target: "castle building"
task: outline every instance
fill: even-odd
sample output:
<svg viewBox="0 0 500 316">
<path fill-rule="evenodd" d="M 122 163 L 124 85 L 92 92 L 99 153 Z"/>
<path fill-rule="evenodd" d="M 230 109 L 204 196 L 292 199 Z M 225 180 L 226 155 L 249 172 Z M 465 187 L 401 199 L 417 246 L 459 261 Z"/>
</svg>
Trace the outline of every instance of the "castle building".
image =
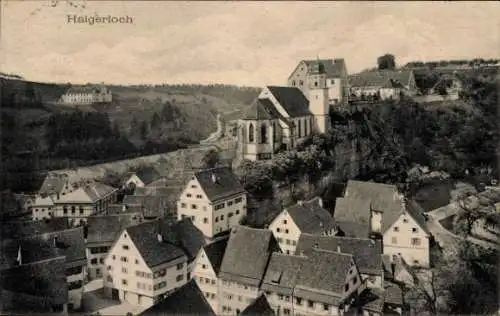
<svg viewBox="0 0 500 316">
<path fill-rule="evenodd" d="M 85 104 L 104 103 L 108 103 L 112 102 L 112 93 L 108 88 L 103 85 L 96 86 L 86 85 L 87 86 L 73 87 L 69 88 L 67 92 L 61 96 L 60 101 L 65 104 Z"/>
</svg>

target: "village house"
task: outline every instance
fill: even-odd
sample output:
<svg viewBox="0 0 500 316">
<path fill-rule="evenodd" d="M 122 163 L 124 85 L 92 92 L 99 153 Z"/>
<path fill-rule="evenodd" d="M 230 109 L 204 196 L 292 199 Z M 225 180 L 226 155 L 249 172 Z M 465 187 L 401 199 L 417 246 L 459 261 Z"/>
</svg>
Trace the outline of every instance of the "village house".
<svg viewBox="0 0 500 316">
<path fill-rule="evenodd" d="M 144 218 L 148 220 L 150 219 L 154 219 L 169 215 L 176 217 L 175 211 L 169 202 L 175 197 L 173 196 L 170 197 L 161 195 L 126 195 L 123 200 L 121 205 L 113 205 L 113 213 L 115 210 L 123 209 L 120 211 L 136 210 L 140 210 Z"/>
<path fill-rule="evenodd" d="M 340 58 L 338 59 L 332 59 L 302 60 L 288 78 L 288 86 L 299 88 L 310 101 L 311 97 L 315 97 L 315 90 L 321 87 L 327 87 L 327 100 L 330 105 L 335 105 L 344 104 L 348 98 L 348 75 L 345 60 Z"/>
<path fill-rule="evenodd" d="M 60 98 L 60 102 L 71 105 L 78 105 L 100 103 L 108 103 L 112 102 L 112 93 L 108 88 L 103 85 L 93 86 L 95 85 L 86 85 L 84 86 L 74 86 L 69 88 Z"/>
<path fill-rule="evenodd" d="M 219 290 L 218 294 L 219 312 L 216 314 L 237 314 L 241 312 L 261 294 L 259 289 L 267 266 L 272 253 L 279 250 L 279 246 L 269 230 L 251 228 L 243 226 L 233 227 L 231 231 L 228 243 L 222 261 L 219 274 Z"/>
<path fill-rule="evenodd" d="M 233 227 L 237 225 L 246 214 L 247 210 L 247 197 L 245 191 L 230 168 L 226 167 L 216 167 L 218 168 L 207 169 L 195 172 L 193 176 L 185 186 L 181 194 L 177 203 L 177 220 L 187 218 L 191 219 L 193 223 L 206 237 L 211 238 L 215 235 L 229 230 Z"/>
<path fill-rule="evenodd" d="M 102 278 L 106 267 L 104 262 L 112 245 L 123 230 L 127 227 L 139 224 L 143 221 L 142 213 L 123 213 L 123 214 L 100 216 L 92 216 L 87 219 L 87 234 L 85 237 L 87 260 L 87 277 L 90 279 L 95 279 Z"/>
<path fill-rule="evenodd" d="M 51 197 L 47 195 L 48 196 L 42 197 L 41 195 L 37 195 L 32 205 L 31 211 L 32 215 L 32 220 L 35 221 L 41 220 L 48 219 L 52 218 L 55 211 L 55 205 Z"/>
<path fill-rule="evenodd" d="M 228 235 L 221 238 L 212 242 L 201 249 L 197 256 L 195 266 L 193 270 L 193 278 L 196 282 L 200 290 L 205 296 L 213 311 L 220 314 L 218 289 L 220 285 L 219 282 L 219 275 L 220 269 L 227 245 L 228 239 Z"/>
<path fill-rule="evenodd" d="M 383 253 L 389 255 L 394 260 L 402 256 L 406 262 L 412 266 L 429 267 L 430 234 L 427 228 L 425 219 L 422 214 L 423 210 L 413 201 L 407 202 L 403 195 L 398 192 L 396 186 L 371 182 L 349 180 L 344 193 L 344 197 L 337 198 L 335 209 L 335 219 L 342 223 L 350 222 L 363 227 L 367 235 L 353 236 L 363 238 L 383 238 Z"/>
<path fill-rule="evenodd" d="M 293 315 L 297 316 L 314 315 L 341 315 L 348 310 L 358 296 L 365 288 L 365 284 L 362 279 L 355 261 L 352 255 L 314 248 L 307 256 L 298 256 L 273 253 L 264 277 L 261 288 L 266 294 L 267 299 L 277 315 Z"/>
<path fill-rule="evenodd" d="M 139 187 L 140 188 L 149 186 L 154 184 L 158 180 L 162 179 L 160 172 L 155 167 L 151 166 L 144 166 L 133 172 L 128 173 L 124 176 L 123 187 L 130 187 L 135 188 Z"/>
<path fill-rule="evenodd" d="M 363 291 L 359 296 L 359 298 L 352 308 L 353 313 L 358 315 L 369 316 L 398 315 L 402 315 L 404 306 L 403 291 L 397 284 L 386 282 L 383 289 L 377 288 L 370 288 Z"/>
<path fill-rule="evenodd" d="M 332 216 L 323 206 L 322 199 L 317 197 L 307 201 L 300 201 L 296 204 L 285 209 L 270 223 L 269 228 L 278 242 L 283 253 L 294 255 L 297 243 L 301 235 L 305 233 L 326 236 L 334 236 L 337 232 L 337 226 Z"/>
<path fill-rule="evenodd" d="M 3 313 L 14 315 L 21 314 L 32 315 L 46 313 L 52 315 L 67 315 L 68 309 L 68 286 L 66 280 L 65 269 L 65 257 L 61 256 L 42 261 L 17 265 L 4 269 L 0 269 L 0 309 Z"/>
<path fill-rule="evenodd" d="M 4 240 L 2 246 L 2 267 L 7 268 L 37 263 L 58 258 L 64 258 L 64 270 L 67 289 L 67 306 L 69 310 L 79 309 L 81 306 L 83 291 L 84 268 L 86 264 L 86 258 L 83 231 L 83 227 L 75 228 L 29 236 L 21 239 Z"/>
<path fill-rule="evenodd" d="M 55 205 L 55 212 L 52 214 L 56 217 L 67 217 L 70 222 L 74 225 L 80 225 L 87 221 L 87 218 L 92 215 L 100 214 L 106 212 L 110 205 L 116 202 L 117 194 L 118 190 L 103 183 L 96 182 L 88 184 L 85 184 L 66 194 L 61 196 L 57 199 L 53 200 Z"/>
<path fill-rule="evenodd" d="M 454 74 L 443 74 L 432 88 L 429 90 L 429 94 L 436 94 L 440 95 L 445 96 L 447 100 L 456 100 L 460 98 L 460 94 L 463 90 L 463 82 Z"/>
<path fill-rule="evenodd" d="M 38 191 L 38 195 L 44 197 L 48 196 L 52 197 L 63 196 L 69 192 L 73 191 L 73 187 L 70 182 L 68 175 L 64 174 L 49 173 L 45 178 L 39 190 Z"/>
<path fill-rule="evenodd" d="M 160 315 L 165 316 L 193 315 L 214 316 L 216 315 L 212 309 L 198 286 L 194 280 L 191 280 L 176 291 L 172 293 L 158 303 L 138 315 L 143 316 L 156 316 Z"/>
<path fill-rule="evenodd" d="M 415 95 L 417 89 L 413 71 L 409 70 L 394 71 L 392 70 L 380 70 L 376 71 L 369 71 L 349 76 L 349 87 L 351 96 L 358 99 L 372 98 L 377 97 L 382 100 L 395 99 L 393 100 L 399 99 L 401 94 L 411 96 Z"/>
<path fill-rule="evenodd" d="M 358 268 L 363 282 L 366 282 L 366 286 L 370 288 L 383 288 L 384 282 L 384 271 L 382 259 L 382 241 L 365 238 L 356 238 L 329 236 L 321 236 L 303 233 L 299 238 L 295 255 L 307 256 L 315 249 L 322 249 L 330 251 L 335 251 L 341 253 L 349 253 L 353 256 Z"/>
<path fill-rule="evenodd" d="M 128 227 L 118 237 L 105 260 L 106 268 L 103 279 L 105 294 L 112 299 L 126 301 L 134 305 L 149 307 L 157 303 L 191 279 L 191 273 L 194 267 L 194 262 L 197 254 L 205 242 L 203 234 L 195 227 L 188 218 L 175 223 L 164 219 L 159 219 Z"/>
</svg>

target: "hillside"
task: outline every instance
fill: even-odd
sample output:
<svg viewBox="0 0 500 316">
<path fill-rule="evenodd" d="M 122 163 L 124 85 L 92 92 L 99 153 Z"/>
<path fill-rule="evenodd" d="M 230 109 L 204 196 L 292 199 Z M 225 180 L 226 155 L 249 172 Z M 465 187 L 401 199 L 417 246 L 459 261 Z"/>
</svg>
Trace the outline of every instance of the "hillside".
<svg viewBox="0 0 500 316">
<path fill-rule="evenodd" d="M 27 81 L 12 75 L 0 77 L 1 98 L 3 167 L 1 187 L 12 187 L 12 181 L 17 182 L 14 186 L 26 191 L 29 188 L 22 188 L 27 180 L 19 180 L 21 174 L 31 174 L 36 170 L 51 170 L 86 165 L 139 156 L 163 153 L 185 147 L 190 144 L 196 144 L 216 130 L 216 117 L 219 113 L 223 116 L 243 109 L 259 94 L 259 89 L 224 85 L 201 86 L 203 85 L 109 86 L 115 100 L 109 104 L 69 106 L 57 102 L 61 95 L 69 88 L 70 84 L 43 83 Z"/>
</svg>

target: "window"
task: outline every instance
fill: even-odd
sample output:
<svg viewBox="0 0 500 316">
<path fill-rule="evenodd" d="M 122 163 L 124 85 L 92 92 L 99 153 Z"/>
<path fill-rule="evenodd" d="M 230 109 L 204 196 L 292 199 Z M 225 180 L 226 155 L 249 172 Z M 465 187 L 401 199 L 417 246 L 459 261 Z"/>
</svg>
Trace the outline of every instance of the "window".
<svg viewBox="0 0 500 316">
<path fill-rule="evenodd" d="M 181 270 L 184 266 L 184 264 L 183 263 L 179 263 L 178 265 L 177 263 L 177 270 Z"/>
<path fill-rule="evenodd" d="M 208 218 L 206 217 L 203 219 L 203 223 L 208 223 Z"/>
<path fill-rule="evenodd" d="M 115 260 L 116 258 L 116 256 L 114 255 L 112 255 L 112 260 Z"/>
<path fill-rule="evenodd" d="M 197 186 L 195 185 L 191 185 L 191 188 L 197 188 Z"/>
<path fill-rule="evenodd" d="M 126 267 L 122 267 L 122 273 L 126 273 L 124 274 L 128 273 L 128 271 Z"/>
<path fill-rule="evenodd" d="M 287 225 L 285 224 L 287 224 L 287 220 L 283 220 L 283 224 Z"/>
<path fill-rule="evenodd" d="M 416 265 L 420 264 L 419 263 L 419 261 L 417 260 L 413 260 L 413 264 Z"/>
<path fill-rule="evenodd" d="M 181 275 L 177 275 L 176 280 L 178 282 L 182 281 L 184 277 L 184 275 L 180 274 Z"/>
<path fill-rule="evenodd" d="M 285 240 L 287 245 L 290 245 L 290 241 L 291 240 L 287 239 Z"/>
<path fill-rule="evenodd" d="M 84 214 L 84 209 L 81 205 L 79 208 L 79 212 L 81 216 L 82 215 Z"/>
<path fill-rule="evenodd" d="M 196 196 L 197 197 L 195 198 L 202 199 L 202 195 L 201 194 L 197 194 Z"/>
<path fill-rule="evenodd" d="M 238 198 L 236 198 L 234 202 L 237 204 L 238 203 L 242 202 L 242 198 L 240 197 Z"/>
<path fill-rule="evenodd" d="M 349 284 L 345 284 L 345 291 L 346 293 L 349 289 Z"/>
<path fill-rule="evenodd" d="M 188 198 L 192 197 L 192 194 L 191 193 L 187 193 L 186 195 Z"/>
<path fill-rule="evenodd" d="M 234 215 L 233 214 L 231 211 L 228 215 L 228 218 L 230 218 Z"/>
<path fill-rule="evenodd" d="M 279 294 L 278 297 L 279 300 L 283 300 L 283 295 L 281 294 Z"/>
<path fill-rule="evenodd" d="M 323 309 L 326 311 L 330 310 L 329 309 L 329 305 L 327 304 L 323 304 Z"/>
<path fill-rule="evenodd" d="M 411 244 L 414 246 L 418 246 L 422 243 L 421 242 L 420 238 L 412 238 L 411 240 Z"/>
<path fill-rule="evenodd" d="M 221 221 L 224 220 L 224 215 L 221 215 L 220 218 Z"/>
<path fill-rule="evenodd" d="M 418 233 L 418 228 L 412 228 L 412 232 L 414 233 Z"/>
<path fill-rule="evenodd" d="M 113 281 L 111 276 L 109 274 L 107 277 L 107 281 L 110 283 Z"/>
<path fill-rule="evenodd" d="M 191 209 L 197 209 L 197 205 L 196 204 L 192 204 L 191 207 Z"/>
<path fill-rule="evenodd" d="M 308 303 L 308 307 L 310 308 L 314 308 L 314 302 L 309 300 Z"/>
<path fill-rule="evenodd" d="M 215 222 L 218 222 L 219 220 L 219 218 L 217 216 L 215 219 Z"/>
<path fill-rule="evenodd" d="M 135 259 L 135 264 L 139 264 L 139 260 L 137 259 Z"/>
<path fill-rule="evenodd" d="M 203 264 L 202 263 L 202 268 L 205 269 L 207 268 L 207 265 Z"/>
<path fill-rule="evenodd" d="M 314 83 L 315 88 L 316 87 L 318 86 L 318 82 L 316 80 Z"/>
<path fill-rule="evenodd" d="M 393 228 L 394 232 L 399 232 L 399 227 L 396 226 Z"/>
<path fill-rule="evenodd" d="M 212 279 L 211 282 L 212 285 L 215 285 L 216 283 L 214 279 Z"/>
<path fill-rule="evenodd" d="M 122 279 L 122 285 L 126 285 L 124 286 L 128 285 L 128 283 L 126 279 Z"/>
<path fill-rule="evenodd" d="M 397 237 L 392 237 L 391 242 L 393 244 L 397 244 Z"/>
<path fill-rule="evenodd" d="M 295 86 L 296 84 L 295 80 L 292 81 L 292 86 Z"/>
<path fill-rule="evenodd" d="M 104 258 L 100 258 L 99 261 L 100 264 L 104 264 Z"/>
<path fill-rule="evenodd" d="M 224 203 L 220 204 L 214 206 L 214 210 L 218 210 L 224 208 Z"/>
<path fill-rule="evenodd" d="M 66 206 L 63 208 L 63 214 L 67 214 L 68 212 L 68 210 Z"/>
<path fill-rule="evenodd" d="M 241 212 L 238 210 L 236 210 L 235 213 L 237 215 Z"/>
<path fill-rule="evenodd" d="M 408 219 L 404 218 L 403 221 L 404 223 L 408 223 Z"/>
<path fill-rule="evenodd" d="M 357 282 L 357 277 L 356 275 L 353 279 L 353 284 L 356 284 Z"/>
<path fill-rule="evenodd" d="M 262 124 L 261 127 L 261 142 L 262 144 L 266 144 L 268 142 L 267 127 L 265 124 Z"/>
<path fill-rule="evenodd" d="M 289 230 L 287 229 L 285 229 L 285 233 L 288 234 L 289 232 Z"/>
<path fill-rule="evenodd" d="M 233 205 L 233 201 L 228 201 L 227 204 L 228 207 Z"/>
<path fill-rule="evenodd" d="M 187 207 L 186 203 L 181 203 L 181 208 L 186 208 Z"/>
<path fill-rule="evenodd" d="M 283 241 L 283 239 L 279 237 L 277 239 L 278 243 L 280 243 L 280 245 Z"/>
<path fill-rule="evenodd" d="M 275 230 L 279 233 L 280 232 L 280 228 L 278 228 Z"/>
<path fill-rule="evenodd" d="M 75 206 L 71 206 L 71 213 L 74 214 L 75 214 L 76 210 Z"/>
<path fill-rule="evenodd" d="M 298 121 L 298 136 L 299 138 L 302 137 L 302 124 L 300 118 Z"/>
<path fill-rule="evenodd" d="M 332 80 L 330 81 L 333 86 L 335 84 L 335 80 L 334 79 L 330 79 Z"/>
<path fill-rule="evenodd" d="M 125 250 L 128 250 L 129 248 L 129 246 L 128 245 L 124 245 L 121 247 Z"/>
<path fill-rule="evenodd" d="M 119 259 L 123 262 L 127 262 L 127 257 L 122 257 Z"/>
<path fill-rule="evenodd" d="M 291 313 L 290 314 L 290 309 L 286 308 L 284 308 L 283 311 L 284 315 L 290 315 Z"/>
<path fill-rule="evenodd" d="M 113 269 L 112 268 L 109 264 L 107 267 L 108 272 L 109 271 Z"/>
<path fill-rule="evenodd" d="M 97 263 L 97 258 L 93 258 L 92 260 L 91 258 L 91 263 L 92 265 L 96 265 Z"/>
<path fill-rule="evenodd" d="M 286 250 L 286 254 L 289 255 L 290 254 L 290 250 Z"/>
<path fill-rule="evenodd" d="M 296 297 L 296 304 L 300 306 L 302 305 L 302 301 L 301 298 Z"/>
<path fill-rule="evenodd" d="M 248 141 L 251 143 L 255 142 L 254 141 L 254 127 L 252 123 L 250 123 L 249 128 L 248 137 Z"/>
</svg>

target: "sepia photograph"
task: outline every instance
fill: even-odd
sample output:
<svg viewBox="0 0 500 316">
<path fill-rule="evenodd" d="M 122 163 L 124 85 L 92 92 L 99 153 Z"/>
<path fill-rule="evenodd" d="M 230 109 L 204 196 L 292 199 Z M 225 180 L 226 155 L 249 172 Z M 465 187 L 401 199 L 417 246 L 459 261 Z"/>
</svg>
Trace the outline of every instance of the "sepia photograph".
<svg viewBox="0 0 500 316">
<path fill-rule="evenodd" d="M 372 316 L 499 315 L 500 183 L 500 1 L 268 1 L 0 0 L 0 315 L 170 316 Z"/>
</svg>

